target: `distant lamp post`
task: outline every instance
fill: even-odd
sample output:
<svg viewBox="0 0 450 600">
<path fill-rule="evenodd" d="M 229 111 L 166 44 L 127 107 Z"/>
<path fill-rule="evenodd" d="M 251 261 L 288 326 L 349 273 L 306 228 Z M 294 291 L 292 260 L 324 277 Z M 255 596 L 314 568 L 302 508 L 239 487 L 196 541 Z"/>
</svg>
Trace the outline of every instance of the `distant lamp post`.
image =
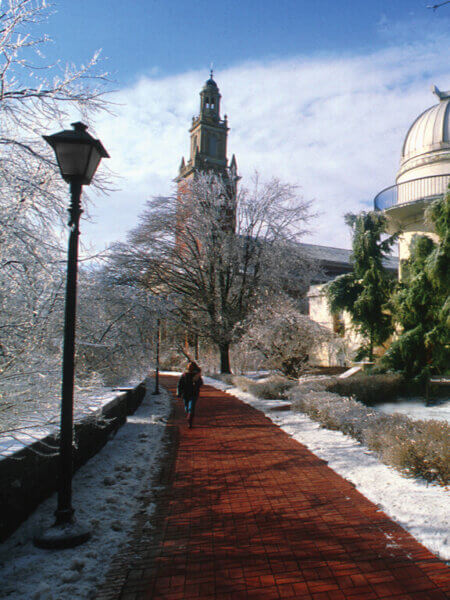
<svg viewBox="0 0 450 600">
<path fill-rule="evenodd" d="M 160 395 L 159 384 L 160 359 L 160 352 L 161 330 L 161 320 L 158 316 L 157 320 L 156 341 L 156 346 L 155 369 L 155 388 L 151 395 Z"/>
<path fill-rule="evenodd" d="M 55 152 L 62 178 L 70 184 L 71 202 L 69 210 L 70 218 L 68 224 L 70 228 L 68 251 L 63 355 L 59 469 L 58 492 L 58 504 L 55 514 L 56 520 L 53 526 L 34 539 L 35 545 L 42 548 L 62 548 L 73 547 L 86 541 L 90 536 L 90 532 L 81 525 L 76 523 L 72 506 L 72 486 L 73 456 L 72 451 L 73 429 L 73 407 L 76 299 L 78 256 L 79 223 L 81 212 L 81 193 L 83 185 L 89 185 L 102 158 L 110 158 L 100 141 L 93 138 L 87 131 L 87 126 L 78 122 L 72 124 L 73 130 L 65 130 L 49 136 L 43 136 Z"/>
</svg>

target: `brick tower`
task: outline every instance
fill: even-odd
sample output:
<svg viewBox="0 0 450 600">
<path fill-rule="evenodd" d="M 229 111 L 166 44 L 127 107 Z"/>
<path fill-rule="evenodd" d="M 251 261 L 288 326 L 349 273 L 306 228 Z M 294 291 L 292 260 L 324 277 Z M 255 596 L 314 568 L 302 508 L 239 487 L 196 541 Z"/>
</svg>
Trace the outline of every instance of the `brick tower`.
<svg viewBox="0 0 450 600">
<path fill-rule="evenodd" d="M 227 139 L 229 128 L 226 114 L 221 120 L 220 111 L 220 104 L 221 96 L 217 85 L 213 78 L 213 71 L 200 93 L 200 109 L 198 117 L 193 117 L 190 132 L 190 157 L 186 164 L 184 157 L 182 158 L 178 176 L 175 180 L 179 183 L 194 176 L 196 172 L 213 170 L 222 176 L 230 192 L 235 192 L 238 179 L 236 159 L 233 154 L 230 164 L 228 164 L 227 153 Z"/>
<path fill-rule="evenodd" d="M 179 196 L 179 204 L 177 218 L 177 244 L 183 247 L 184 221 L 186 211 L 189 211 L 189 192 L 186 196 L 188 184 L 199 173 L 203 172 L 216 174 L 222 179 L 227 195 L 231 202 L 227 203 L 221 219 L 221 227 L 229 232 L 234 232 L 236 228 L 236 219 L 235 202 L 237 190 L 237 184 L 240 178 L 237 174 L 237 164 L 234 154 L 228 165 L 227 152 L 227 138 L 229 130 L 227 116 L 222 119 L 220 113 L 220 104 L 221 96 L 217 85 L 213 78 L 213 74 L 211 70 L 210 77 L 205 83 L 200 93 L 200 109 L 198 117 L 193 117 L 190 131 L 190 157 L 186 164 L 183 156 L 179 169 L 179 173 L 175 180 L 178 184 Z M 186 331 L 185 335 L 184 354 L 197 360 L 199 355 L 199 342 L 197 333 Z M 187 203 L 180 200 L 188 198 Z"/>
</svg>

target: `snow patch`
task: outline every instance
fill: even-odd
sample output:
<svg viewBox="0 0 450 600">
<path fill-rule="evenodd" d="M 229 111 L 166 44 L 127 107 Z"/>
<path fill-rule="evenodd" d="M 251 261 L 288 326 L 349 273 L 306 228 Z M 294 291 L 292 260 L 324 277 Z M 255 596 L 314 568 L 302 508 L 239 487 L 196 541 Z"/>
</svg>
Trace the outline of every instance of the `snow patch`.
<svg viewBox="0 0 450 600">
<path fill-rule="evenodd" d="M 6 600 L 63 600 L 84 600 L 95 597 L 95 590 L 105 576 L 112 558 L 126 542 L 133 524 L 133 518 L 147 493 L 151 493 L 150 483 L 161 453 L 166 420 L 170 412 L 170 395 L 162 389 L 158 398 L 147 392 L 141 405 L 103 449 L 76 473 L 73 480 L 73 503 L 77 520 L 91 528 L 92 537 L 88 542 L 75 548 L 55 551 L 39 549 L 32 545 L 33 535 L 43 526 L 51 525 L 56 504 L 56 495 L 43 502 L 29 518 L 0 548 L 0 579 L 2 587 L 2 597 Z M 155 506 L 152 502 L 145 509 L 149 518 L 153 513 Z M 153 387 L 148 383 L 147 390 Z"/>
</svg>

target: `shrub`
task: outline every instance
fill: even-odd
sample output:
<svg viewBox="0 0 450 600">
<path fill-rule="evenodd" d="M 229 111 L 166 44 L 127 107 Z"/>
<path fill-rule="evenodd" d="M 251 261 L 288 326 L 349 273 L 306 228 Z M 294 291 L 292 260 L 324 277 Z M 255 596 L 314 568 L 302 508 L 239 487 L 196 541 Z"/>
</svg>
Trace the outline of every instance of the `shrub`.
<svg viewBox="0 0 450 600">
<path fill-rule="evenodd" d="M 400 396 L 405 389 L 405 382 L 403 377 L 398 374 L 362 374 L 362 373 L 347 379 L 340 379 L 336 378 L 326 387 L 329 391 L 334 392 L 343 396 L 351 396 L 368 406 L 393 399 Z"/>
<path fill-rule="evenodd" d="M 231 385 L 233 384 L 233 378 L 234 378 L 232 374 L 226 374 L 214 373 L 210 375 L 215 379 L 219 380 L 226 384 Z"/>
<path fill-rule="evenodd" d="M 259 398 L 270 399 L 285 399 L 289 390 L 296 386 L 296 382 L 280 376 L 274 375 L 257 381 L 241 376 L 233 376 L 233 383 L 243 391 L 250 393 Z"/>
<path fill-rule="evenodd" d="M 450 481 L 450 427 L 447 423 L 438 421 L 412 421 L 406 417 L 398 415 L 394 415 L 378 421 L 379 422 L 367 430 L 365 436 L 366 444 L 378 454 L 384 462 L 414 476 L 418 476 L 430 481 L 436 481 L 446 486 Z"/>
<path fill-rule="evenodd" d="M 355 438 L 377 454 L 382 461 L 411 476 L 416 476 L 445 485 L 450 484 L 450 426 L 447 422 L 433 421 L 414 421 L 403 415 L 384 415 L 351 398 L 346 398 L 324 390 L 328 382 L 316 381 L 309 385 L 307 383 L 290 392 L 291 409 L 305 413 L 328 429 L 339 430 Z"/>
<path fill-rule="evenodd" d="M 296 379 L 304 372 L 308 365 L 311 353 L 334 340 L 334 336 L 332 332 L 311 319 L 302 312 L 298 302 L 284 296 L 275 296 L 270 299 L 272 300 L 259 304 L 247 320 L 247 330 L 241 341 L 241 346 L 249 347 L 260 355 L 262 365 L 269 369 L 277 371 L 288 377 Z"/>
<path fill-rule="evenodd" d="M 290 395 L 292 401 L 291 408 L 306 413 L 314 420 L 319 422 L 325 427 L 334 430 L 339 430 L 353 437 L 362 442 L 364 438 L 364 431 L 377 417 L 377 413 L 352 398 L 345 398 L 331 392 L 314 390 L 306 391 L 298 391 L 294 390 Z"/>
</svg>

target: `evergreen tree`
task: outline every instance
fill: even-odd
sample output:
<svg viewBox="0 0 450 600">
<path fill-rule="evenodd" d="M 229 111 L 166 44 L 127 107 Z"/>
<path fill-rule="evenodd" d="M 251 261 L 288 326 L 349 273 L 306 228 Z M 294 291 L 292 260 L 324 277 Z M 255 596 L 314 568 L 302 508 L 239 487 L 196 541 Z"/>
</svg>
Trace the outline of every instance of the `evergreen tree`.
<svg viewBox="0 0 450 600">
<path fill-rule="evenodd" d="M 340 276 L 330 283 L 327 288 L 327 296 L 332 313 L 337 313 L 345 310 L 350 314 L 353 324 L 365 341 L 358 352 L 357 358 L 368 357 L 372 362 L 374 347 L 384 343 L 393 331 L 392 318 L 387 306 L 391 293 L 395 286 L 395 282 L 390 274 L 383 265 L 383 261 L 387 256 L 398 236 L 394 235 L 384 240 L 381 239 L 386 230 L 386 218 L 382 213 L 374 212 L 363 212 L 358 215 L 347 214 L 345 218 L 346 222 L 352 229 L 353 235 L 352 250 L 352 257 L 353 269 L 351 273 Z"/>
<path fill-rule="evenodd" d="M 426 215 L 429 220 L 433 222 L 440 241 L 436 244 L 427 236 L 415 236 L 411 245 L 410 258 L 406 262 L 404 272 L 404 280 L 393 300 L 396 318 L 400 327 L 401 335 L 391 346 L 383 360 L 387 366 L 404 373 L 406 377 L 422 380 L 429 376 L 432 371 L 439 373 L 448 372 L 450 365 L 450 347 L 449 342 L 450 320 L 450 275 L 449 271 L 450 259 L 450 192 L 446 197 L 432 204 Z"/>
</svg>

